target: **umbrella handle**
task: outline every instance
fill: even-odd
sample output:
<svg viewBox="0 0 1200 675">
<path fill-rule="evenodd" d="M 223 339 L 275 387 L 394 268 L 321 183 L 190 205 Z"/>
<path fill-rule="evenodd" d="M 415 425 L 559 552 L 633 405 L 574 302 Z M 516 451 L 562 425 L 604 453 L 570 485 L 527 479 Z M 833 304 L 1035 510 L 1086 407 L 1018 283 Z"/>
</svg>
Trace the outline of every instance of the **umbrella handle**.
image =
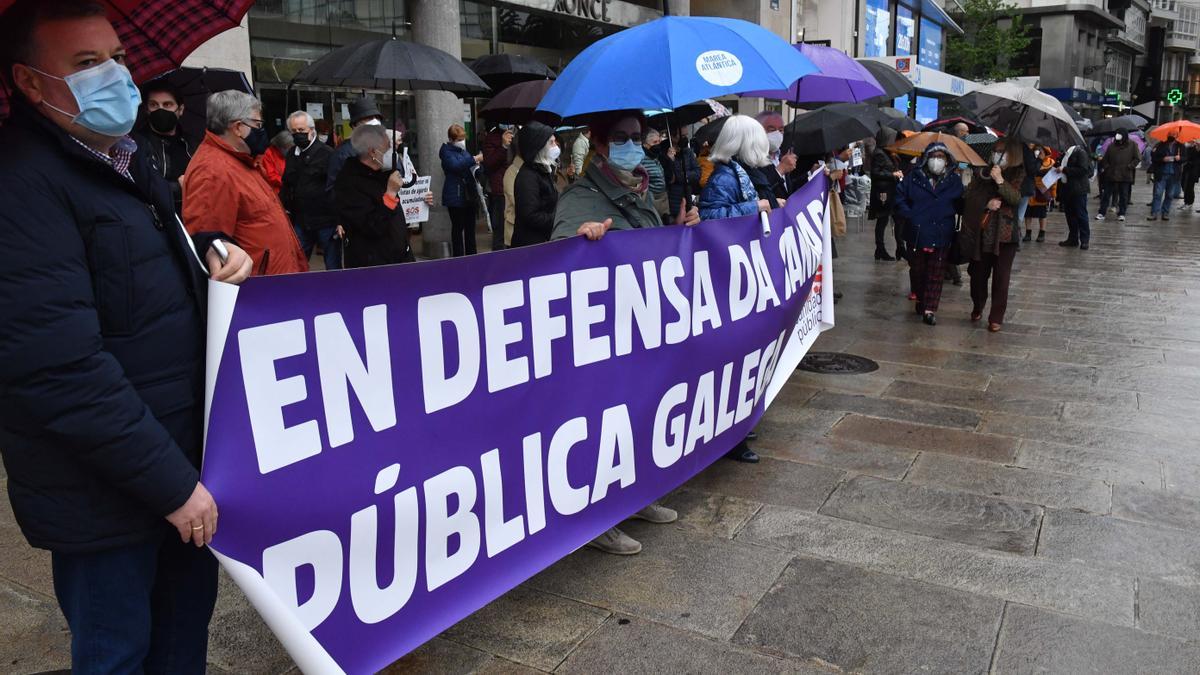
<svg viewBox="0 0 1200 675">
<path fill-rule="evenodd" d="M 761 211 L 759 215 L 762 228 L 763 237 L 771 237 L 771 229 L 769 219 L 766 211 Z"/>
</svg>

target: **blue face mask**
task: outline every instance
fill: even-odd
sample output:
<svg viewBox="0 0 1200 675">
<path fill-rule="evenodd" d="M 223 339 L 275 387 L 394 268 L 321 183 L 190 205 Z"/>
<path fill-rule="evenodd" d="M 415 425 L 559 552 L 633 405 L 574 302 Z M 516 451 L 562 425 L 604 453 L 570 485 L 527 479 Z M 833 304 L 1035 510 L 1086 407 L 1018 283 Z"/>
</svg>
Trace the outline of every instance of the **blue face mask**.
<svg viewBox="0 0 1200 675">
<path fill-rule="evenodd" d="M 629 140 L 621 144 L 610 144 L 608 159 L 615 166 L 626 171 L 631 171 L 635 168 L 640 165 L 645 155 L 644 150 L 641 144 Z"/>
<path fill-rule="evenodd" d="M 49 108 L 72 119 L 74 123 L 102 135 L 113 137 L 125 136 L 133 129 L 141 99 L 140 93 L 127 68 L 111 59 L 96 66 L 71 74 L 63 78 L 29 67 L 35 71 L 47 77 L 64 81 L 75 98 L 79 110 L 79 114 L 73 114 L 42 101 Z"/>
</svg>

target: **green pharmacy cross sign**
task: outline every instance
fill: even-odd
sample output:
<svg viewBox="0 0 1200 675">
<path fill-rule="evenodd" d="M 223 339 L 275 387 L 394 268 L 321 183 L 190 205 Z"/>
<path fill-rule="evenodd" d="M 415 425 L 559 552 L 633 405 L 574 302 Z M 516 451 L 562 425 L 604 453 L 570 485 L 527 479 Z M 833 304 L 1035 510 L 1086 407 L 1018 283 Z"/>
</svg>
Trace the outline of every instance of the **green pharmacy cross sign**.
<svg viewBox="0 0 1200 675">
<path fill-rule="evenodd" d="M 1167 100 L 1170 105 L 1174 106 L 1179 104 L 1184 99 L 1184 95 L 1181 89 L 1177 88 L 1172 88 L 1167 95 Z"/>
</svg>

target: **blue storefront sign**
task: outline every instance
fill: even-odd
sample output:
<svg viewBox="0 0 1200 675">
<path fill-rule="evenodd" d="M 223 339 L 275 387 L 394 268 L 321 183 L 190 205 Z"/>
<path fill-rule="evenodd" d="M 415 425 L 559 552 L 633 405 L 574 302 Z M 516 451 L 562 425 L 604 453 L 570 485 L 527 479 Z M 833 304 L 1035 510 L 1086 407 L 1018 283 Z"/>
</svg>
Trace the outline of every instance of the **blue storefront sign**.
<svg viewBox="0 0 1200 675">
<path fill-rule="evenodd" d="M 1099 105 L 1103 103 L 1105 97 L 1102 93 L 1098 92 L 1069 88 L 1044 88 L 1040 90 L 1061 101 L 1072 102 L 1079 102 Z"/>
</svg>

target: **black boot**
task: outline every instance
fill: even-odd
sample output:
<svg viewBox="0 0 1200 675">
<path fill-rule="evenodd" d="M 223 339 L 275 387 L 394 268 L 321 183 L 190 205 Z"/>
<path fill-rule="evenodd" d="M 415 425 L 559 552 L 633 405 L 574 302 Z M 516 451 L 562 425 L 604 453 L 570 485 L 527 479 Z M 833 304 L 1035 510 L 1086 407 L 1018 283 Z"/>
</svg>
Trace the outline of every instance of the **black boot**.
<svg viewBox="0 0 1200 675">
<path fill-rule="evenodd" d="M 877 247 L 873 258 L 877 261 L 893 261 L 896 259 L 889 255 L 885 248 L 881 247 Z"/>
<path fill-rule="evenodd" d="M 923 316 L 924 323 L 930 326 L 934 326 L 937 323 L 935 315 L 931 312 L 926 312 Z"/>
<path fill-rule="evenodd" d="M 749 446 L 745 440 L 742 440 L 724 456 L 728 459 L 745 463 L 759 463 L 759 456 Z"/>
<path fill-rule="evenodd" d="M 1024 236 L 1023 241 L 1024 242 L 1030 242 L 1032 239 L 1032 231 L 1031 229 L 1027 229 Z"/>
<path fill-rule="evenodd" d="M 1040 230 L 1036 239 L 1036 243 L 1041 243 L 1045 241 L 1045 232 L 1044 230 Z"/>
</svg>

